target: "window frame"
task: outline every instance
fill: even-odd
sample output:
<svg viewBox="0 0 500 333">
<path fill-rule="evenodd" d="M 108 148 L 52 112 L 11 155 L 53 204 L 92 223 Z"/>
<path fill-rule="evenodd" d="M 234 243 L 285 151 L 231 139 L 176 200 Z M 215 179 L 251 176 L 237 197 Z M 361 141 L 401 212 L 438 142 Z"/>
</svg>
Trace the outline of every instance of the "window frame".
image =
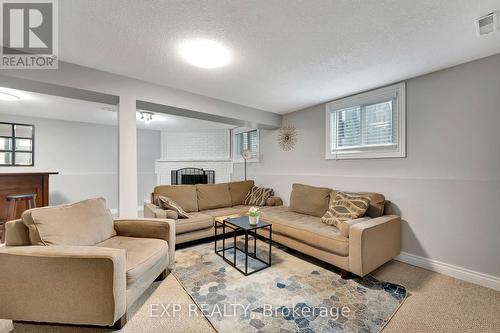
<svg viewBox="0 0 500 333">
<path fill-rule="evenodd" d="M 325 145 L 325 159 L 332 159 L 336 160 L 349 159 L 395 158 L 406 158 L 406 82 L 396 84 L 333 101 L 326 104 L 325 109 L 326 120 Z M 333 144 L 333 139 L 336 139 L 336 128 L 332 128 L 332 115 L 336 116 L 336 112 L 343 109 L 356 106 L 361 106 L 383 102 L 395 97 L 393 104 L 393 113 L 397 118 L 394 123 L 397 127 L 393 132 L 396 137 L 395 144 L 370 146 L 341 149 L 334 149 Z"/>
<path fill-rule="evenodd" d="M 236 143 L 237 141 L 237 135 L 240 134 L 248 132 L 256 131 L 257 135 L 257 146 L 256 157 L 250 159 L 246 161 L 249 162 L 259 162 L 260 156 L 260 130 L 255 128 L 248 128 L 240 127 L 232 130 L 232 159 L 233 163 L 244 163 L 245 160 L 242 158 L 240 154 L 238 154 L 238 148 Z"/>
<path fill-rule="evenodd" d="M 11 150 L 0 149 L 0 152 L 7 152 L 12 154 L 11 164 L 1 164 L 0 162 L 0 167 L 33 167 L 35 160 L 35 126 L 31 124 L 16 123 L 4 122 L 0 122 L 0 124 L 5 125 L 11 125 L 11 136 L 0 136 L 0 138 L 6 138 L 12 140 L 11 144 L 12 144 Z M 24 137 L 17 137 L 15 134 L 15 126 L 26 126 L 32 128 L 32 138 Z M 16 152 L 23 153 L 31 153 L 31 164 L 16 164 L 15 159 Z M 16 139 L 26 140 L 31 140 L 31 150 L 15 150 L 16 144 Z"/>
</svg>

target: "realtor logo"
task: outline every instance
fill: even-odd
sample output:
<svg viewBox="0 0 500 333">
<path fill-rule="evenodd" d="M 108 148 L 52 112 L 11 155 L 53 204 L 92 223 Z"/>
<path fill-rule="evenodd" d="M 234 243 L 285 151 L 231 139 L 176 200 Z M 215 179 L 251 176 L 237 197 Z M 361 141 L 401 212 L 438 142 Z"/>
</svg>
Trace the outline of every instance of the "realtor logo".
<svg viewBox="0 0 500 333">
<path fill-rule="evenodd" d="M 0 0 L 1 8 L 1 12 L 0 16 L 2 20 L 0 38 L 1 36 L 1 57 L 0 68 L 5 69 L 57 69 L 58 65 L 57 56 L 58 52 L 57 35 L 58 29 L 57 21 L 58 17 L 57 6 L 57 0 L 32 1 Z"/>
</svg>

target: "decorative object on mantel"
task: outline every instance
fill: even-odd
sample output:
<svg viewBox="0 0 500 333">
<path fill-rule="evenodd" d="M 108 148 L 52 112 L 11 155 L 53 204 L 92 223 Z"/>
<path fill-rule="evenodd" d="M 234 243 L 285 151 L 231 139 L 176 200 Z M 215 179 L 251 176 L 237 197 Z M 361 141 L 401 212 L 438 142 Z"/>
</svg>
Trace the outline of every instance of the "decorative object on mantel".
<svg viewBox="0 0 500 333">
<path fill-rule="evenodd" d="M 248 212 L 249 220 L 249 224 L 252 225 L 257 225 L 259 221 L 260 212 L 259 208 L 255 207 L 252 206 L 249 210 Z"/>
<path fill-rule="evenodd" d="M 278 136 L 278 142 L 281 147 L 284 151 L 289 151 L 293 149 L 298 139 L 298 132 L 295 126 L 291 125 L 287 125 L 282 127 L 279 131 Z"/>
<path fill-rule="evenodd" d="M 252 151 L 250 150 L 244 150 L 242 153 L 242 157 L 244 160 L 244 168 L 245 180 L 247 180 L 247 160 L 248 160 L 252 158 Z"/>
</svg>

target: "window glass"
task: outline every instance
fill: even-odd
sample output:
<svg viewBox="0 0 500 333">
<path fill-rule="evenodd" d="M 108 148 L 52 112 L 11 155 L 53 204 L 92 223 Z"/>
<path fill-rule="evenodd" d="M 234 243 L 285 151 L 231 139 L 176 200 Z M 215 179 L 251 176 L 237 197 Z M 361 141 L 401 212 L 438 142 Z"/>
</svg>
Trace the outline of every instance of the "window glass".
<svg viewBox="0 0 500 333">
<path fill-rule="evenodd" d="M 12 124 L 0 124 L 0 136 L 6 136 L 11 137 L 12 135 Z"/>
<path fill-rule="evenodd" d="M 12 139 L 10 138 L 6 138 L 0 137 L 0 150 L 12 150 Z"/>
<path fill-rule="evenodd" d="M 15 155 L 15 164 L 18 165 L 31 165 L 32 163 L 32 153 L 16 152 Z"/>
<path fill-rule="evenodd" d="M 25 138 L 32 138 L 33 136 L 33 132 L 32 134 L 33 128 L 32 126 L 16 125 L 15 126 L 15 135 L 16 137 Z"/>
</svg>

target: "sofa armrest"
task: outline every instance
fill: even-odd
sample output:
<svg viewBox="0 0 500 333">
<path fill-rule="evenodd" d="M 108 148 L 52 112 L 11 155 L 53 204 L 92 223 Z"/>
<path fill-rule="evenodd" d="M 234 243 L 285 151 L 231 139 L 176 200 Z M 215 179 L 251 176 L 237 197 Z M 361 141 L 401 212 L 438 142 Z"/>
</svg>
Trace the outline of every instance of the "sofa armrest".
<svg viewBox="0 0 500 333">
<path fill-rule="evenodd" d="M 176 211 L 168 209 L 167 210 L 163 209 L 160 207 L 150 203 L 145 203 L 144 206 L 144 217 L 147 218 L 155 218 L 170 219 L 174 219 L 174 220 L 178 219 L 178 214 Z"/>
<path fill-rule="evenodd" d="M 175 260 L 175 238 L 176 234 L 175 229 L 175 221 L 170 219 L 136 218 L 132 219 L 114 219 L 114 227 L 118 236 L 138 237 L 145 238 L 155 238 L 167 241 L 169 250 L 169 269 L 173 267 Z"/>
<path fill-rule="evenodd" d="M 349 232 L 349 270 L 353 273 L 360 276 L 364 276 L 396 256 L 400 253 L 400 236 L 401 220 L 399 216 L 395 215 L 387 215 L 363 221 L 362 221 L 351 226 Z"/>
<path fill-rule="evenodd" d="M 276 196 L 271 196 L 273 197 L 268 198 L 266 202 L 266 205 L 269 206 L 282 206 L 283 204 L 283 202 L 281 198 Z"/>
<path fill-rule="evenodd" d="M 339 232 L 340 230 L 341 235 L 348 238 L 350 235 L 350 230 L 352 226 L 358 223 L 372 219 L 369 217 L 360 217 L 360 218 L 349 220 L 341 222 L 338 226 Z"/>
<path fill-rule="evenodd" d="M 7 246 L 0 249 L 0 294 L 2 298 L 0 305 L 0 318 L 27 321 L 100 325 L 112 325 L 126 313 L 126 255 L 124 250 L 89 246 Z"/>
</svg>

